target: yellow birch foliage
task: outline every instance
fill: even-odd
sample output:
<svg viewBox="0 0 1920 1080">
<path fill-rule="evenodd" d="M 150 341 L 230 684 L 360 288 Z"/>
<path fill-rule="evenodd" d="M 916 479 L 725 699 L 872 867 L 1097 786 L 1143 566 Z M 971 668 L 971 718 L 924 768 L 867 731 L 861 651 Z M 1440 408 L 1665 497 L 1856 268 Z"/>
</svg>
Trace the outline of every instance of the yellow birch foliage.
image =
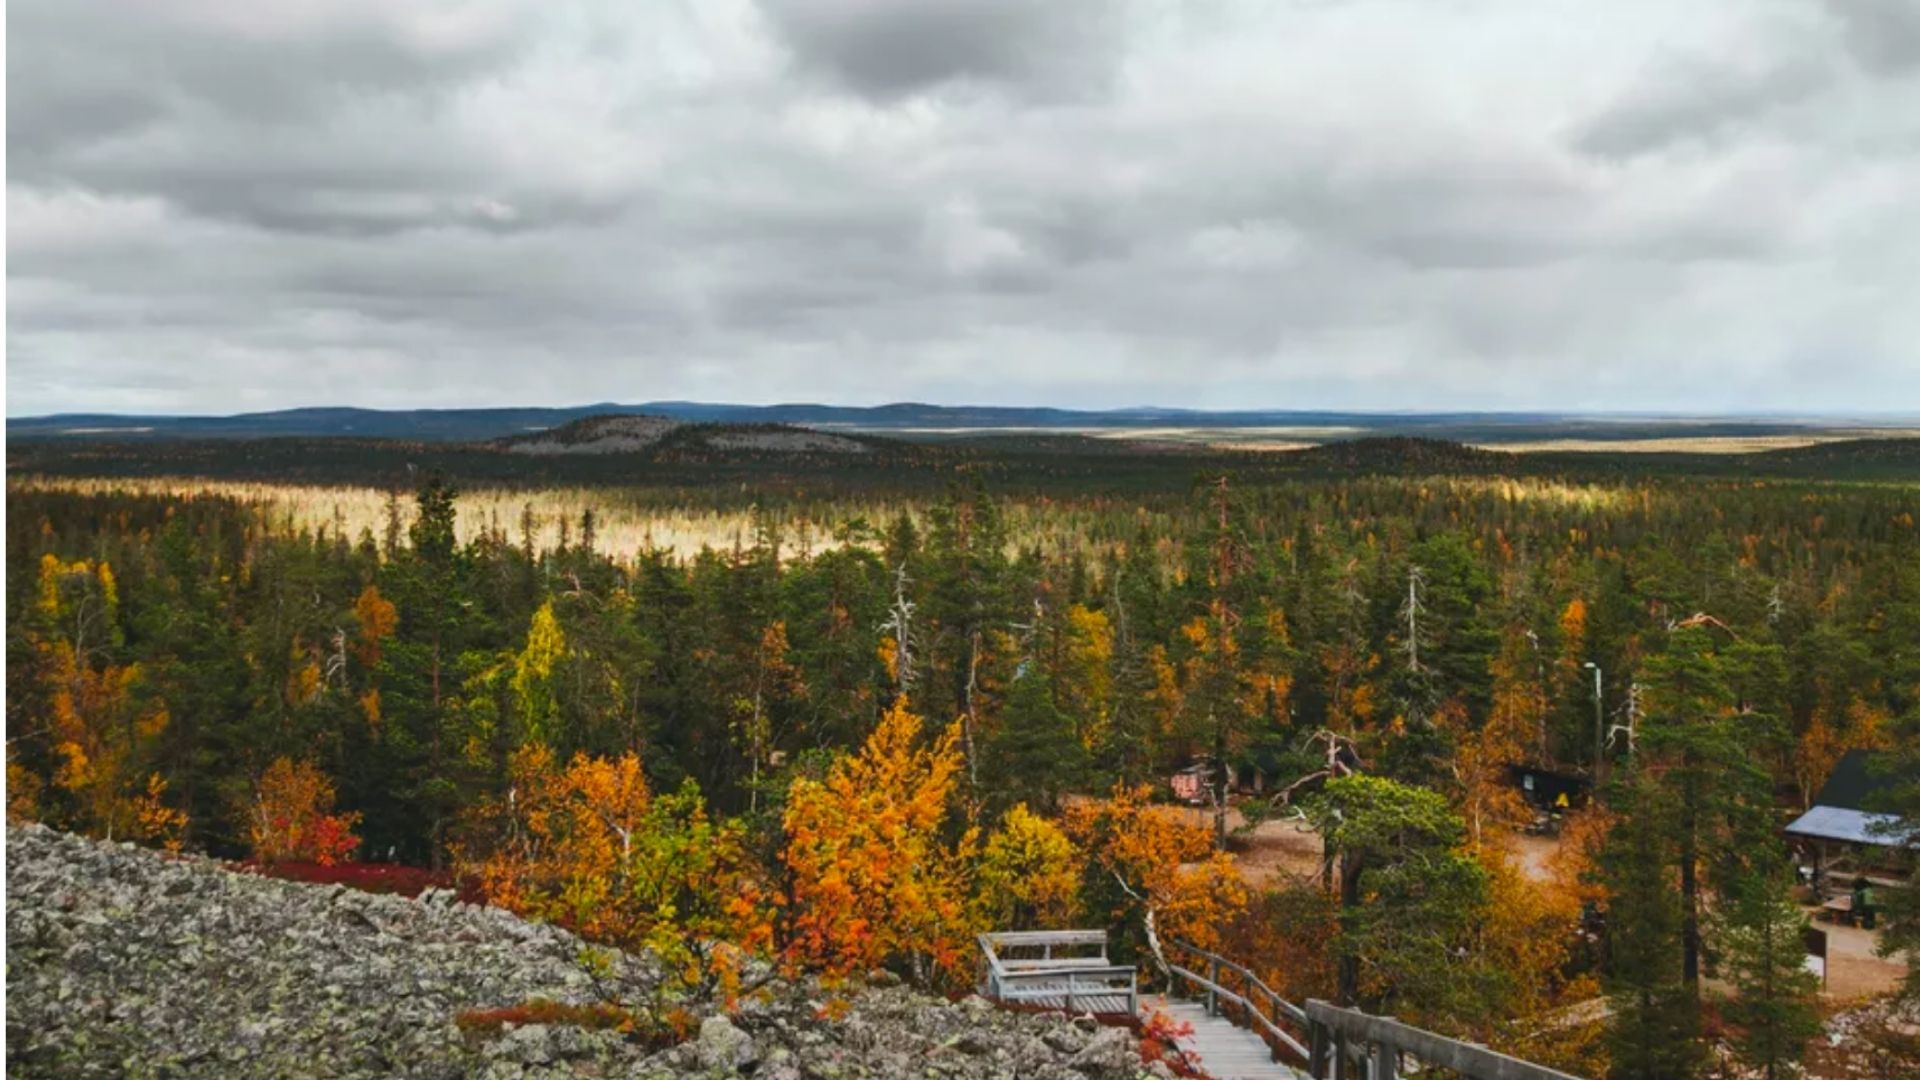
<svg viewBox="0 0 1920 1080">
<path fill-rule="evenodd" d="M 962 764 L 957 723 L 921 746 L 922 721 L 902 698 L 894 703 L 858 754 L 837 760 L 823 780 L 799 779 L 791 786 L 783 820 L 787 841 L 783 857 L 791 878 L 791 945 L 794 960 L 833 975 L 867 970 L 901 957 L 931 964 L 937 974 L 962 977 L 971 958 L 968 870 L 977 841 L 977 830 L 968 829 L 951 842 L 942 841 Z"/>
<path fill-rule="evenodd" d="M 532 616 L 526 644 L 515 660 L 511 683 L 515 699 L 519 703 L 525 733 L 529 741 L 543 741 L 548 722 L 552 719 L 556 706 L 551 687 L 552 670 L 566 652 L 566 639 L 555 614 L 552 600 L 548 598 Z"/>
<path fill-rule="evenodd" d="M 1566 605 L 1559 616 L 1558 623 L 1562 638 L 1561 647 L 1562 656 L 1570 661 L 1575 660 L 1584 653 L 1587 633 L 1588 611 L 1585 600 L 1575 596 Z"/>
<path fill-rule="evenodd" d="M 1449 765 L 1458 786 L 1456 801 L 1473 843 L 1488 846 L 1528 821 L 1532 814 L 1521 792 L 1510 782 L 1507 766 L 1529 760 L 1537 749 L 1548 708 L 1545 692 L 1533 674 L 1529 646 L 1522 631 L 1509 628 L 1501 651 L 1490 664 L 1493 677 L 1493 705 L 1486 722 L 1475 729 L 1463 705 L 1456 700 L 1443 704 L 1435 721 L 1453 735 L 1456 749 Z"/>
<path fill-rule="evenodd" d="M 977 925 L 996 930 L 1055 929 L 1070 926 L 1077 911 L 1083 861 L 1059 825 L 1029 811 L 1025 804 L 1017 804 L 1004 815 L 1000 827 L 984 844 L 976 874 L 975 912 Z"/>
<path fill-rule="evenodd" d="M 102 660 L 102 648 L 119 641 L 117 582 L 108 563 L 86 560 L 64 563 L 49 553 L 41 559 L 35 607 L 39 628 L 30 634 L 38 677 L 48 694 L 48 730 L 56 759 L 51 784 L 72 797 L 82 829 L 108 838 L 159 841 L 173 848 L 181 843 L 186 823 L 186 814 L 164 805 L 165 781 L 141 765 L 170 720 L 164 701 L 137 701 L 143 675 L 138 664 L 119 665 Z"/>
<path fill-rule="evenodd" d="M 1104 742 L 1110 720 L 1112 691 L 1113 632 L 1107 613 L 1075 604 L 1067 609 L 1063 663 L 1059 678 L 1062 699 L 1071 703 L 1071 711 L 1076 720 L 1078 736 L 1083 746 L 1090 750 Z"/>
<path fill-rule="evenodd" d="M 155 787 L 157 777 L 140 772 L 134 763 L 138 753 L 164 731 L 171 719 L 163 703 L 151 703 L 141 709 L 132 702 L 132 692 L 142 676 L 138 665 L 105 665 L 97 670 L 79 662 L 72 647 L 63 640 L 41 646 L 51 685 L 51 731 L 58 763 L 52 782 L 77 798 L 84 826 L 92 833 L 115 839 L 160 840 L 177 843 L 185 824 L 185 814 L 164 811 L 158 800 L 165 782 Z"/>
</svg>

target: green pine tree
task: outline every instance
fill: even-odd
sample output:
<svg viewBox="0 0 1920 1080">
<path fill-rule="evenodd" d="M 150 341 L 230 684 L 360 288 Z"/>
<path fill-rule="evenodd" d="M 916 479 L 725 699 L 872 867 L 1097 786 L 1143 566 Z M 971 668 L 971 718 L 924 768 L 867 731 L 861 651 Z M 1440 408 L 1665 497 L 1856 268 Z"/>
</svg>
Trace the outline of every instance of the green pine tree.
<svg viewBox="0 0 1920 1080">
<path fill-rule="evenodd" d="M 1609 895 L 1607 914 L 1609 960 L 1604 982 L 1613 1011 L 1608 1036 L 1613 1080 L 1681 1080 L 1694 1075 L 1702 1060 L 1698 1003 L 1682 976 L 1682 902 L 1672 878 L 1675 807 L 1669 795 L 1644 775 L 1635 775 L 1617 790 L 1614 802 L 1621 815 L 1599 860 Z"/>
<path fill-rule="evenodd" d="M 1724 898 L 1718 936 L 1724 976 L 1737 992 L 1724 1011 L 1736 1029 L 1734 1044 L 1742 1060 L 1771 1079 L 1791 1074 L 1809 1039 L 1821 1029 L 1816 1004 L 1819 981 L 1804 965 L 1803 933 L 1807 920 L 1789 895 L 1783 861 L 1777 873 L 1757 874 L 1734 894 Z"/>
</svg>

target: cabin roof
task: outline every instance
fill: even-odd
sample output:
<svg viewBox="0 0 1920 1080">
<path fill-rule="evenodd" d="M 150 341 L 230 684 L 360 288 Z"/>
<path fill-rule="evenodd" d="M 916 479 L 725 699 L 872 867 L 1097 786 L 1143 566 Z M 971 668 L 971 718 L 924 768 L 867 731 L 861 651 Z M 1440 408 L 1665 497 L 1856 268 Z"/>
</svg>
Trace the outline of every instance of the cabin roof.
<svg viewBox="0 0 1920 1080">
<path fill-rule="evenodd" d="M 1852 749 L 1843 754 L 1813 801 L 1816 807 L 1829 807 L 1860 811 L 1879 808 L 1870 804 L 1874 797 L 1892 791 L 1896 779 L 1891 771 L 1881 771 L 1886 754 L 1864 749 Z"/>
<path fill-rule="evenodd" d="M 1892 814 L 1867 812 L 1843 807 L 1816 805 L 1787 826 L 1785 831 L 1790 835 L 1812 839 L 1890 847 L 1902 847 L 1903 837 L 1899 831 L 1889 829 L 1898 819 Z"/>
</svg>

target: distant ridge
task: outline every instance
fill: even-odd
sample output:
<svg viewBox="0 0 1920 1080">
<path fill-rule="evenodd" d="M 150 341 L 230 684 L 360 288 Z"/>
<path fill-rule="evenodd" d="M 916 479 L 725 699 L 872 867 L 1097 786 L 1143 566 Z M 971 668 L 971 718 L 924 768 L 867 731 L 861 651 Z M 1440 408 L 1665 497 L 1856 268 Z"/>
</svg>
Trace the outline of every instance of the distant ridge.
<svg viewBox="0 0 1920 1080">
<path fill-rule="evenodd" d="M 1368 413 L 1318 410 L 1200 410 L 1146 406 L 1107 410 L 1081 410 L 1049 407 L 953 406 L 911 402 L 858 406 L 800 403 L 765 405 L 662 401 L 637 404 L 603 403 L 566 407 L 383 410 L 346 407 L 313 407 L 222 416 L 141 415 L 78 413 L 8 419 L 8 440 L 67 438 L 103 440 L 305 437 L 351 437 L 436 442 L 477 442 L 548 430 L 597 415 L 652 415 L 683 422 L 796 425 L 826 430 L 879 432 L 933 437 L 1008 431 L 1114 431 L 1171 427 L 1206 429 L 1311 429 L 1312 435 L 1285 436 L 1310 441 L 1400 434 L 1483 444 L 1569 438 L 1604 441 L 1687 436 L 1766 436 L 1838 431 L 1865 435 L 1906 427 L 1920 434 L 1920 417 L 1903 421 L 1749 417 L 1611 416 L 1537 412 Z"/>
</svg>

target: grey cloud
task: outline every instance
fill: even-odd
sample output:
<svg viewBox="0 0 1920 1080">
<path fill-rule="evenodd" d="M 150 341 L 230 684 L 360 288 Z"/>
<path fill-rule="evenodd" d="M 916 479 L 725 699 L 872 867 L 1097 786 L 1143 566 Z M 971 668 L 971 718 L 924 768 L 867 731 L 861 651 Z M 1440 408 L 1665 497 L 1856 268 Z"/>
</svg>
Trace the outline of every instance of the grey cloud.
<svg viewBox="0 0 1920 1080">
<path fill-rule="evenodd" d="M 1043 4 L 1019 0 L 923 0 L 911 3 L 874 3 L 869 0 L 761 0 L 768 21 L 802 64 L 822 71 L 856 93 L 884 101 L 957 83 L 1002 87 L 1046 98 L 1075 98 L 1101 93 L 1112 74 L 1118 14 L 1107 0 L 1052 0 Z"/>
<path fill-rule="evenodd" d="M 1584 0 L 1543 0 L 1519 16 L 1408 0 L 1164 9 L 1132 4 L 845 4 L 708 0 L 639 5 L 583 0 L 142 5 L 20 0 L 11 14 L 8 402 L 13 414 L 88 408 L 214 411 L 323 402 L 460 405 L 679 397 L 1405 407 L 1658 407 L 1682 392 L 1723 408 L 1920 401 L 1915 251 L 1920 249 L 1920 84 L 1869 65 L 1822 0 L 1782 0 L 1806 34 L 1782 34 L 1718 6 L 1623 0 L 1603 23 L 1573 21 Z M 1826 351 L 1849 359 L 1827 372 L 1804 360 Z"/>
<path fill-rule="evenodd" d="M 490 77 L 514 56 L 513 20 L 482 21 L 467 33 L 433 41 L 403 17 L 348 3 L 318 10 L 337 13 L 302 33 L 255 26 L 240 4 L 125 5 L 80 0 L 70 3 L 27 3 L 10 12 L 10 181 L 33 185 L 70 185 L 101 193 L 162 196 L 194 214 L 238 220 L 274 229 L 379 233 L 449 224 L 500 227 L 511 218 L 485 212 L 484 165 L 446 128 L 449 97 L 471 79 Z"/>
<path fill-rule="evenodd" d="M 1828 0 L 1829 6 L 1846 28 L 1848 41 L 1852 51 L 1868 69 L 1883 74 L 1903 74 L 1920 68 L 1920 7 L 1909 0 Z"/>
<path fill-rule="evenodd" d="M 1653 68 L 1617 102 L 1585 123 L 1575 137 L 1576 146 L 1587 153 L 1622 158 L 1660 150 L 1680 142 L 1712 139 L 1725 136 L 1766 117 L 1770 112 L 1801 102 L 1834 80 L 1837 72 L 1822 60 L 1799 58 L 1752 71 L 1701 59 L 1667 58 Z"/>
</svg>

